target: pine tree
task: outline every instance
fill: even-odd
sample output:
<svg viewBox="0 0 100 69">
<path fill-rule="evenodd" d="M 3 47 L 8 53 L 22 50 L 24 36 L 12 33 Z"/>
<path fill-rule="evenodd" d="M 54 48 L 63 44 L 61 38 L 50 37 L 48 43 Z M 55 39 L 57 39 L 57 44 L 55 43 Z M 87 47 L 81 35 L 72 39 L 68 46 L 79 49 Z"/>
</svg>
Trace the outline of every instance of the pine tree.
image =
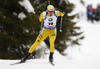
<svg viewBox="0 0 100 69">
<path fill-rule="evenodd" d="M 22 58 L 23 54 L 25 54 L 28 50 L 29 48 L 26 46 L 32 44 L 33 40 L 34 41 L 36 37 L 37 34 L 38 36 L 38 32 L 35 30 L 38 30 L 38 25 L 36 28 L 36 24 L 38 21 L 38 19 L 37 19 L 35 14 L 31 13 L 28 13 L 26 9 L 19 4 L 19 1 L 24 1 L 22 0 L 1 0 L 0 3 L 0 11 L 1 9 L 0 14 L 0 58 Z M 26 18 L 22 19 L 19 18 L 19 15 L 22 11 L 26 16 Z"/>
</svg>

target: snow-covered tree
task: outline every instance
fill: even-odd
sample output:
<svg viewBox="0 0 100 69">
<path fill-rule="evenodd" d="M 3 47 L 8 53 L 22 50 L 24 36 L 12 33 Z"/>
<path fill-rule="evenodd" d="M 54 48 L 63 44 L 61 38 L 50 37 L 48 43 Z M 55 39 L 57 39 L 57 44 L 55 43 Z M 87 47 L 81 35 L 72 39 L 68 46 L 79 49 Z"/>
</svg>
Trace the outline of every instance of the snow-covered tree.
<svg viewBox="0 0 100 69">
<path fill-rule="evenodd" d="M 38 35 L 37 31 L 38 29 L 38 25 L 36 28 L 36 25 L 38 21 L 38 19 L 37 19 L 35 14 L 34 13 L 30 13 L 22 6 L 21 6 L 19 2 L 24 0 L 1 0 L 0 3 L 0 11 L 1 9 L 0 14 L 0 58 L 20 58 L 24 55 L 21 54 L 25 54 L 28 50 L 29 48 L 26 46 L 32 43 L 35 39 L 34 36 L 35 38 L 37 34 Z"/>
</svg>

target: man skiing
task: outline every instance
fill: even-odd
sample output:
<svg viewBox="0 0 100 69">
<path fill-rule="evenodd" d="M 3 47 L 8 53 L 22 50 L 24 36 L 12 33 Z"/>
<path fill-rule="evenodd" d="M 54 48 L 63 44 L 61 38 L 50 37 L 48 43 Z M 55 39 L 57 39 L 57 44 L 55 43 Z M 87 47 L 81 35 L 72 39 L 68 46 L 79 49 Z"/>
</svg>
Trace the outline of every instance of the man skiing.
<svg viewBox="0 0 100 69">
<path fill-rule="evenodd" d="M 53 5 L 48 5 L 47 7 L 47 11 L 45 11 L 40 14 L 39 21 L 42 22 L 44 20 L 43 30 L 41 32 L 38 36 L 35 42 L 31 47 L 25 57 L 21 59 L 21 62 L 25 62 L 28 58 L 30 55 L 34 50 L 45 38 L 49 37 L 50 45 L 50 50 L 49 61 L 52 62 L 53 62 L 53 58 L 54 48 L 54 42 L 56 38 L 56 25 L 57 17 L 60 16 L 64 16 L 64 14 L 62 12 L 58 11 L 55 10 Z"/>
</svg>

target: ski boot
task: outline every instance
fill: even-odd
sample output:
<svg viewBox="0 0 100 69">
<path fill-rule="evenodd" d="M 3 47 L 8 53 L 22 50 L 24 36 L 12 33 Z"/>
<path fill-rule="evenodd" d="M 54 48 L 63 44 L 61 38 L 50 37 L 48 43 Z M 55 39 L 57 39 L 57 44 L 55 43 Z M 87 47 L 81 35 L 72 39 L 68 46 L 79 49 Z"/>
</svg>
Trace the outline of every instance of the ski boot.
<svg viewBox="0 0 100 69">
<path fill-rule="evenodd" d="M 53 62 L 53 53 L 50 52 L 49 59 L 50 62 Z"/>
<path fill-rule="evenodd" d="M 21 63 L 23 63 L 29 58 L 30 54 L 31 53 L 27 53 L 25 57 L 21 59 Z"/>
</svg>

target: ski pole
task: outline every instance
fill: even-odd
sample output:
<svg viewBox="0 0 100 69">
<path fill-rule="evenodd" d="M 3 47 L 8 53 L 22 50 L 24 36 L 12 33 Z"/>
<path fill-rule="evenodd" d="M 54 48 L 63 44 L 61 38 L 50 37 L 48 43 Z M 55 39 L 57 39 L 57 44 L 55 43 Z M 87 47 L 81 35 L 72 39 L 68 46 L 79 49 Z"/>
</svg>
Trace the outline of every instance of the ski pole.
<svg viewBox="0 0 100 69">
<path fill-rule="evenodd" d="M 50 4 L 50 0 L 48 0 L 49 6 Z"/>
<path fill-rule="evenodd" d="M 42 29 L 43 21 L 42 20 L 40 30 L 40 35 L 42 31 Z"/>
<path fill-rule="evenodd" d="M 64 17 L 61 17 L 61 21 L 60 28 L 60 32 L 62 32 L 62 18 Z"/>
<path fill-rule="evenodd" d="M 50 5 L 50 1 L 52 0 L 48 0 L 48 4 Z"/>
</svg>

